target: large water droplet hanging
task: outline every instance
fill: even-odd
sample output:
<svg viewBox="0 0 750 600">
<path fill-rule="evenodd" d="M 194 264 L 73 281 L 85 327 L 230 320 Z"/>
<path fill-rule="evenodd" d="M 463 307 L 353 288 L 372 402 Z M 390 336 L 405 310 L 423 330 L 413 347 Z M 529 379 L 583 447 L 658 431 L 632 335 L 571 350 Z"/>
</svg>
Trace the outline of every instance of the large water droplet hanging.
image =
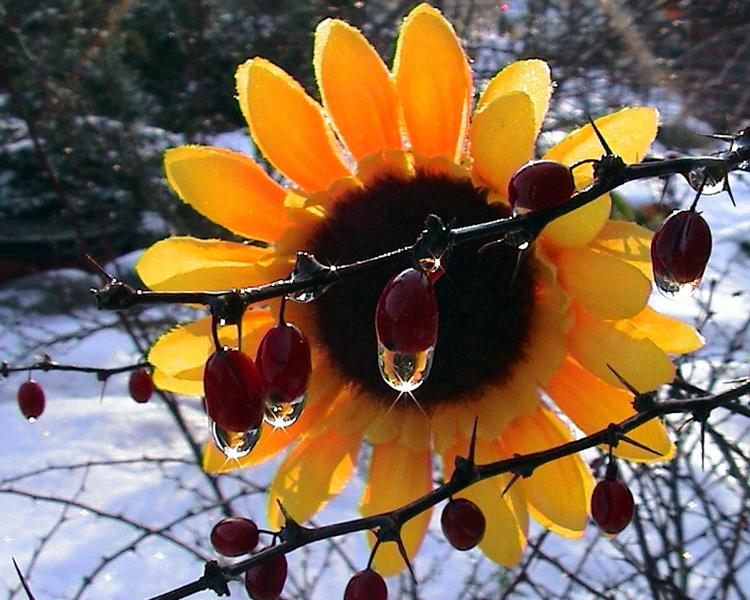
<svg viewBox="0 0 750 600">
<path fill-rule="evenodd" d="M 725 173 L 723 170 L 706 166 L 699 166 L 688 172 L 687 178 L 690 185 L 694 190 L 699 191 L 703 185 L 701 193 L 704 195 L 712 195 L 720 193 L 724 190 L 724 185 Z"/>
<path fill-rule="evenodd" d="M 695 292 L 699 286 L 702 278 L 697 279 L 689 282 L 683 283 L 678 282 L 667 274 L 655 274 L 654 279 L 654 283 L 661 294 L 672 300 L 685 300 L 690 298 Z"/>
<path fill-rule="evenodd" d="M 387 384 L 396 391 L 403 392 L 410 392 L 421 386 L 429 374 L 432 365 L 434 350 L 434 346 L 430 346 L 424 350 L 416 352 L 401 352 L 389 350 L 379 341 L 378 346 L 378 364 L 381 375 Z"/>
<path fill-rule="evenodd" d="M 214 443 L 221 452 L 230 460 L 238 460 L 250 453 L 257 443 L 261 434 L 261 424 L 244 432 L 237 432 L 225 430 L 209 419 L 209 426 L 212 438 Z"/>
<path fill-rule="evenodd" d="M 299 418 L 304 408 L 306 397 L 304 393 L 291 401 L 287 401 L 280 397 L 276 399 L 267 398 L 266 405 L 266 409 L 264 417 L 264 421 L 274 428 L 285 428 L 294 424 Z"/>
</svg>

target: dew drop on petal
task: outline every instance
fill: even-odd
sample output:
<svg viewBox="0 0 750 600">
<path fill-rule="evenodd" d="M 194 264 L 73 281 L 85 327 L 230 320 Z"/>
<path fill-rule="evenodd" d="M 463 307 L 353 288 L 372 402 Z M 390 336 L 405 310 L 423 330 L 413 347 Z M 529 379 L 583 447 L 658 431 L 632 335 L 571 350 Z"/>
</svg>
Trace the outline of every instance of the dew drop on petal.
<svg viewBox="0 0 750 600">
<path fill-rule="evenodd" d="M 282 399 L 275 400 L 270 398 L 266 399 L 266 408 L 264 416 L 264 421 L 271 426 L 275 428 L 285 428 L 294 424 L 299 418 L 305 406 L 306 395 L 303 394 L 290 401 Z"/>
<path fill-rule="evenodd" d="M 217 448 L 229 459 L 237 460 L 249 454 L 258 442 L 261 432 L 261 424 L 244 432 L 237 432 L 225 430 L 209 419 L 209 427 L 213 441 Z"/>
<path fill-rule="evenodd" d="M 400 352 L 387 349 L 383 344 L 378 342 L 378 364 L 380 372 L 385 382 L 393 389 L 400 392 L 410 392 L 421 386 L 429 374 L 433 360 L 434 346 L 430 346 L 423 350 L 415 352 Z"/>
</svg>

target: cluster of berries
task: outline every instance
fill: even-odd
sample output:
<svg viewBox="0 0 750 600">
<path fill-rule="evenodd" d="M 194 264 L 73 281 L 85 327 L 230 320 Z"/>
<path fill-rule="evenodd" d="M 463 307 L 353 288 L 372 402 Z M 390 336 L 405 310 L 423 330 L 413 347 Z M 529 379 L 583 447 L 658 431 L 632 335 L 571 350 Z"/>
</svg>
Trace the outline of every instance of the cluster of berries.
<svg viewBox="0 0 750 600">
<path fill-rule="evenodd" d="M 20 385 L 17 395 L 17 399 L 20 411 L 28 420 L 36 420 L 43 414 L 46 404 L 46 396 L 42 387 L 36 380 L 30 379 Z M 137 369 L 132 372 L 129 379 L 129 393 L 134 400 L 139 403 L 149 402 L 154 390 L 154 385 L 150 372 L 145 369 Z"/>
</svg>

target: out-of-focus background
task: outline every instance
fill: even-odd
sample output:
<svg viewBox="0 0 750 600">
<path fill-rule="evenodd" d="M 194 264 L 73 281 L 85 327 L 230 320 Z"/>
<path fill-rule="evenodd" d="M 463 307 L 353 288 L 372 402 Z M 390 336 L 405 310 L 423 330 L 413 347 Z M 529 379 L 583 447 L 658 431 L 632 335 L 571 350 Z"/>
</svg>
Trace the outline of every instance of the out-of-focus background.
<svg viewBox="0 0 750 600">
<path fill-rule="evenodd" d="M 166 148 L 186 143 L 211 143 L 255 154 L 234 96 L 234 68 L 251 56 L 262 55 L 288 70 L 317 98 L 311 67 L 312 31 L 322 18 L 339 17 L 359 27 L 389 62 L 400 19 L 415 5 L 415 1 L 163 0 L 0 0 L 0 361 L 27 365 L 46 353 L 59 362 L 111 367 L 137 362 L 155 336 L 192 314 L 191 308 L 139 309 L 118 315 L 96 311 L 86 290 L 99 282 L 81 258 L 85 250 L 127 278 L 141 248 L 172 233 L 233 238 L 176 199 L 164 180 L 160 157 Z M 34 372 L 48 393 L 48 412 L 32 427 L 19 416 L 14 397 L 24 373 L 0 381 L 0 597 L 24 598 L 8 557 L 15 555 L 39 598 L 146 598 L 199 577 L 203 559 L 215 558 L 206 537 L 212 523 L 230 511 L 264 520 L 265 494 L 276 463 L 216 479 L 196 467 L 206 432 L 199 399 L 164 396 L 144 406 L 134 404 L 127 396 L 127 376 L 112 377 L 104 386 L 91 375 Z M 746 0 L 514 0 L 499 2 L 465 0 L 434 2 L 454 24 L 473 63 L 477 90 L 500 68 L 515 58 L 540 57 L 549 61 L 556 87 L 539 142 L 541 150 L 593 116 L 633 103 L 658 106 L 663 119 L 654 154 L 710 153 L 727 146 L 702 134 L 735 132 L 750 123 L 750 3 Z M 684 418 L 669 422 L 678 440 L 678 459 L 659 467 L 622 466 L 640 505 L 636 522 L 613 542 L 590 529 L 584 540 L 567 541 L 535 527 L 522 563 L 514 569 L 497 568 L 478 553 L 456 553 L 443 542 L 435 522 L 415 566 L 424 598 L 746 598 L 750 593 L 750 467 L 747 422 L 714 414 L 706 425 L 706 462 L 701 462 L 700 427 Z M 658 297 L 654 302 L 696 324 L 709 341 L 705 350 L 679 362 L 680 375 L 711 393 L 730 379 L 748 376 L 747 345 L 750 326 L 750 196 L 747 178 L 731 177 L 738 208 L 722 193 L 700 202 L 714 235 L 714 254 L 700 293 L 677 307 Z M 360 535 L 295 551 L 284 598 L 339 598 L 351 573 L 364 567 L 368 552 Z M 678 176 L 671 180 L 632 184 L 616 194 L 616 211 L 653 227 L 674 206 L 689 204 L 696 194 Z M 354 516 L 361 487 L 356 481 L 317 518 L 325 523 Z M 392 598 L 413 598 L 406 576 L 388 582 Z M 601 476 L 601 460 L 591 452 L 592 469 Z"/>
</svg>

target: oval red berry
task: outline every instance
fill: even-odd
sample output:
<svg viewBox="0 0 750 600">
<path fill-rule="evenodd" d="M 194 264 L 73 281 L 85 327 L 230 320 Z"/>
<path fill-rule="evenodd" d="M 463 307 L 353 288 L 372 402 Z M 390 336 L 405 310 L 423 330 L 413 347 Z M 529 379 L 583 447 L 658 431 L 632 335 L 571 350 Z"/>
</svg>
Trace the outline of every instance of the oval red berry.
<svg viewBox="0 0 750 600">
<path fill-rule="evenodd" d="M 450 500 L 443 510 L 441 517 L 441 524 L 444 535 L 454 548 L 464 551 L 475 547 L 483 538 L 486 527 L 486 520 L 480 508 L 468 499 L 460 498 Z"/>
<path fill-rule="evenodd" d="M 307 388 L 311 370 L 311 354 L 309 344 L 302 332 L 295 325 L 288 323 L 280 323 L 266 332 L 259 345 L 256 355 L 256 365 L 265 385 L 267 395 L 285 401 L 291 401 L 302 395 Z"/>
<path fill-rule="evenodd" d="M 704 272 L 712 251 L 712 236 L 709 226 L 700 214 L 691 210 L 674 211 L 663 221 L 654 234 L 651 245 L 651 253 L 654 276 L 657 281 L 664 280 L 678 284 L 689 284 L 700 280 Z"/>
<path fill-rule="evenodd" d="M 257 546 L 259 539 L 259 534 L 257 525 L 251 520 L 243 517 L 227 517 L 215 524 L 210 535 L 211 542 L 215 550 L 223 556 L 232 557 L 243 555 L 249 553 Z"/>
<path fill-rule="evenodd" d="M 222 349 L 211 355 L 206 364 L 204 374 L 205 407 L 208 415 L 218 426 L 227 431 L 244 432 L 259 426 L 263 420 L 265 390 L 259 373 L 252 359 L 237 349 Z"/>
<path fill-rule="evenodd" d="M 597 483 L 593 491 L 591 499 L 591 512 L 592 518 L 598 527 L 605 533 L 611 535 L 616 535 L 626 528 L 633 518 L 635 505 L 633 497 L 627 485 L 621 479 L 605 478 Z"/>
<path fill-rule="evenodd" d="M 284 586 L 287 575 L 287 561 L 285 555 L 279 555 L 251 567 L 245 572 L 245 586 L 247 591 L 254 600 L 276 600 L 280 596 Z"/>
<path fill-rule="evenodd" d="M 30 380 L 20 385 L 17 395 L 17 399 L 19 407 L 23 415 L 28 419 L 36 419 L 43 413 L 46 403 L 46 398 L 42 387 L 35 380 Z"/>
<path fill-rule="evenodd" d="M 387 600 L 387 587 L 385 582 L 381 575 L 371 569 L 366 569 L 355 574 L 349 581 L 345 590 L 344 600 Z"/>
<path fill-rule="evenodd" d="M 420 352 L 435 345 L 438 327 L 438 308 L 433 284 L 429 276 L 420 269 L 409 268 L 403 271 L 390 280 L 382 292 L 377 305 L 375 321 L 378 340 L 388 350 L 405 353 L 413 353 Z"/>
<path fill-rule="evenodd" d="M 508 186 L 508 198 L 511 208 L 520 211 L 532 211 L 551 208 L 569 200 L 575 192 L 575 183 L 571 171 L 566 165 L 550 160 L 539 160 L 529 162 L 520 167 L 510 178 Z"/>
<path fill-rule="evenodd" d="M 129 392 L 131 396 L 136 402 L 143 403 L 148 402 L 152 395 L 154 390 L 154 386 L 152 377 L 148 370 L 144 369 L 139 369 L 132 372 L 129 379 Z"/>
</svg>

